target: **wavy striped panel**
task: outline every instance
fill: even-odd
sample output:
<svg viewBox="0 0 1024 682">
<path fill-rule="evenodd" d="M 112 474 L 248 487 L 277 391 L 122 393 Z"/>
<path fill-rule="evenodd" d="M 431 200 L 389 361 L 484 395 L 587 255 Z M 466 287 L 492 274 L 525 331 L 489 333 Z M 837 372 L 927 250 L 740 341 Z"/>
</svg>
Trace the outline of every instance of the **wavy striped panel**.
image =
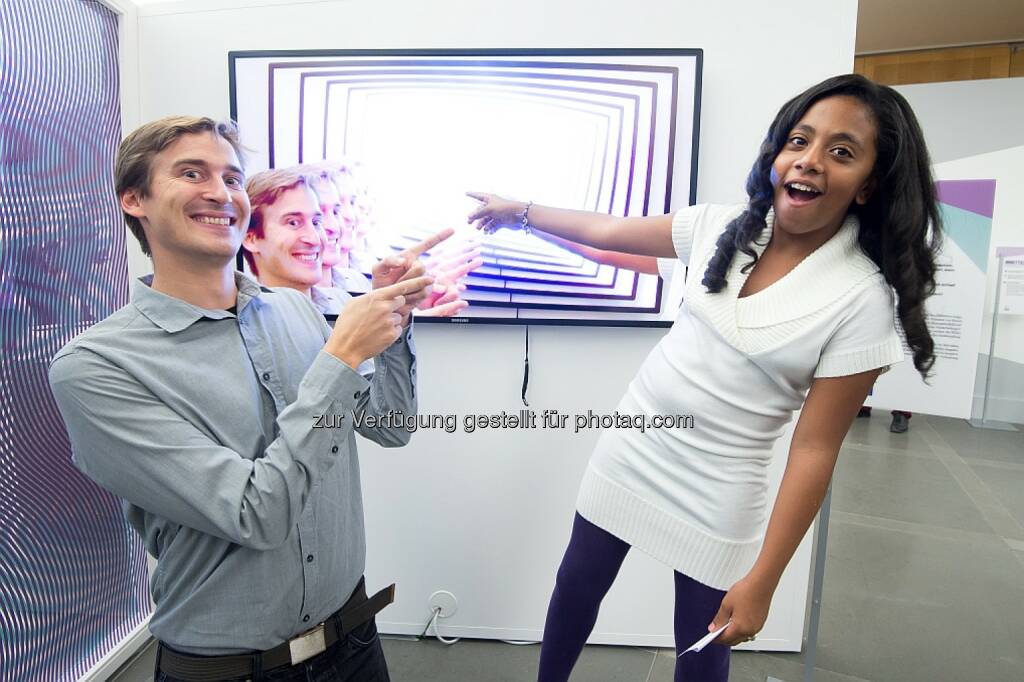
<svg viewBox="0 0 1024 682">
<path fill-rule="evenodd" d="M 76 0 L 4 0 L 0 5 L 0 47 L 3 69 L 0 79 L 0 345 L 0 680 L 76 680 L 145 618 L 149 608 L 144 549 L 122 518 L 117 500 L 80 475 L 72 466 L 66 433 L 47 386 L 47 362 L 70 337 L 127 302 L 127 266 L 123 222 L 113 195 L 111 169 L 120 134 L 117 17 L 99 3 Z"/>
</svg>

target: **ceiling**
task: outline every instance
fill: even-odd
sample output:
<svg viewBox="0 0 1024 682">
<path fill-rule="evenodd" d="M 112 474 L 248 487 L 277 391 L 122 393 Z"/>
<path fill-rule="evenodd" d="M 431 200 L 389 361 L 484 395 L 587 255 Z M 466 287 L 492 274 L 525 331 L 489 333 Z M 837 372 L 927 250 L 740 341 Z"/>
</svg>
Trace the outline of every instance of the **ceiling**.
<svg viewBox="0 0 1024 682">
<path fill-rule="evenodd" d="M 1024 42 L 1024 0 L 859 0 L 856 54 L 999 42 Z"/>
<path fill-rule="evenodd" d="M 856 54 L 1001 42 L 1024 42 L 1024 0 L 859 0 Z M 252 0 L 244 1 L 216 0 L 208 4 L 217 6 L 232 5 L 270 5 L 290 2 L 310 2 L 315 0 Z M 185 0 L 130 0 L 134 5 L 144 6 L 151 11 L 160 5 L 169 10 Z M 199 4 L 193 0 L 189 4 Z"/>
</svg>

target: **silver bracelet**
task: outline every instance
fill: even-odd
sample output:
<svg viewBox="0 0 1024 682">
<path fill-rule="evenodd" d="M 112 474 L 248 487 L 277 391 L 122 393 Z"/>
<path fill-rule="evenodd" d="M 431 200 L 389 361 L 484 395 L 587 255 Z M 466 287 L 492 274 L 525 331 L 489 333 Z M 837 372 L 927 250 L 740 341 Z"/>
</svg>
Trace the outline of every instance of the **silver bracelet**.
<svg viewBox="0 0 1024 682">
<path fill-rule="evenodd" d="M 524 209 L 521 221 L 521 228 L 524 233 L 528 235 L 531 233 L 528 217 L 528 212 L 533 203 L 532 201 L 528 201 Z"/>
</svg>

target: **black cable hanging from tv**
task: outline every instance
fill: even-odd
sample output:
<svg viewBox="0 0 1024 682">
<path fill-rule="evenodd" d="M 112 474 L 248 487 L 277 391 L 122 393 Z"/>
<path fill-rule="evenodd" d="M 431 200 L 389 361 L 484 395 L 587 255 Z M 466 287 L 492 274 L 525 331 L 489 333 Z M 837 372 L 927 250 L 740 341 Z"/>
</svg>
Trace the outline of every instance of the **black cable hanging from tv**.
<svg viewBox="0 0 1024 682">
<path fill-rule="evenodd" d="M 525 325 L 525 346 L 524 369 L 521 397 L 523 403 L 526 407 L 530 407 L 526 397 L 528 388 L 529 378 L 529 325 Z"/>
</svg>

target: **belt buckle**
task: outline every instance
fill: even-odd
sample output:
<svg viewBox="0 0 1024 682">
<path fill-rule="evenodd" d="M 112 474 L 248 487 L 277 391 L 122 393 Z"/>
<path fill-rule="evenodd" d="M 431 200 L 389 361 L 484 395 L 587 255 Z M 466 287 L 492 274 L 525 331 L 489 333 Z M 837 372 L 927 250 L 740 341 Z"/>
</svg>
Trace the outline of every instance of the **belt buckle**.
<svg viewBox="0 0 1024 682">
<path fill-rule="evenodd" d="M 325 625 L 322 623 L 289 641 L 289 646 L 292 666 L 319 654 L 326 650 L 325 635 Z"/>
</svg>

